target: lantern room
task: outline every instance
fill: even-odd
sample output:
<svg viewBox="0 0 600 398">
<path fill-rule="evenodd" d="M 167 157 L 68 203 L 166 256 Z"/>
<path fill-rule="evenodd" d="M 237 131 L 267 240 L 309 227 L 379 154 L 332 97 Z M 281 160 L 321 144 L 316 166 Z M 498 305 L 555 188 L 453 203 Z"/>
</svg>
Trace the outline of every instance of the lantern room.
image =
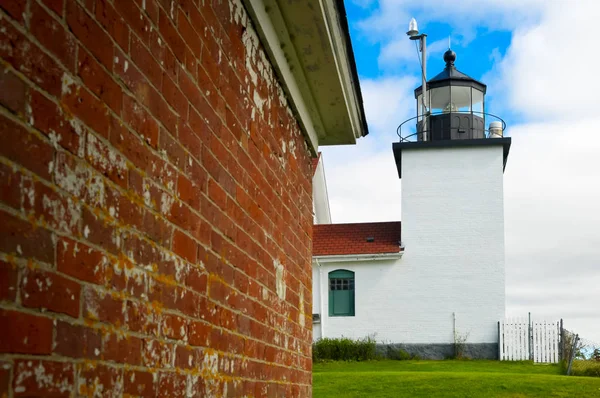
<svg viewBox="0 0 600 398">
<path fill-rule="evenodd" d="M 485 101 L 486 85 L 460 72 L 455 66 L 456 56 L 455 52 L 450 49 L 444 53 L 445 69 L 427 82 L 427 89 L 425 95 L 425 101 L 423 101 L 423 86 L 418 87 L 415 91 L 415 97 L 417 101 L 417 141 L 428 141 L 451 140 L 486 138 L 485 115 Z"/>
</svg>

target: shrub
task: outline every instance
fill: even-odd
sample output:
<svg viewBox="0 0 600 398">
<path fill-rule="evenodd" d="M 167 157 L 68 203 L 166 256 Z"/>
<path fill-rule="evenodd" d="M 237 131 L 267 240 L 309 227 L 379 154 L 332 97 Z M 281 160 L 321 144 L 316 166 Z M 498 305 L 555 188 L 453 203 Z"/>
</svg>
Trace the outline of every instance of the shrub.
<svg viewBox="0 0 600 398">
<path fill-rule="evenodd" d="M 600 362 L 593 360 L 574 360 L 572 366 L 571 371 L 571 375 L 575 376 L 579 376 L 600 377 Z M 563 368 L 566 374 L 566 369 L 568 365 L 567 361 L 563 361 Z"/>
<path fill-rule="evenodd" d="M 412 356 L 406 351 L 400 348 L 396 348 L 388 344 L 387 349 L 387 358 L 394 360 L 405 360 L 416 359 Z"/>
<path fill-rule="evenodd" d="M 362 361 L 376 359 L 376 355 L 375 351 L 376 345 L 375 340 L 369 336 L 363 339 L 355 340 L 347 338 L 341 338 L 337 339 L 327 338 L 320 339 L 313 343 L 313 348 L 312 352 L 313 362 L 318 362 L 330 360 L 337 361 Z"/>
</svg>

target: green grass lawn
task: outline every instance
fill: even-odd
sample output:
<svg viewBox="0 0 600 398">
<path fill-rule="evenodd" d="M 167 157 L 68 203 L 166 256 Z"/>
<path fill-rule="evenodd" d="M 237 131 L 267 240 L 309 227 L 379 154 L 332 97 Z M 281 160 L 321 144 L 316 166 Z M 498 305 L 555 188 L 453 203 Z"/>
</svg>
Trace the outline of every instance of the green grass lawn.
<svg viewBox="0 0 600 398">
<path fill-rule="evenodd" d="M 317 363 L 313 367 L 313 397 L 397 397 L 402 396 L 421 397 L 600 397 L 600 378 L 562 376 L 558 365 L 535 365 L 530 362 L 470 361 L 389 361 Z"/>
</svg>

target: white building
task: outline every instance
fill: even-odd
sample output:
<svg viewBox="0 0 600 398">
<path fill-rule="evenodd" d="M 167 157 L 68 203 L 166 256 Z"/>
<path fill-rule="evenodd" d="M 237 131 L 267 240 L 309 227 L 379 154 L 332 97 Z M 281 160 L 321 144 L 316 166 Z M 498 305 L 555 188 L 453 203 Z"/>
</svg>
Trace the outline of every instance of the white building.
<svg viewBox="0 0 600 398">
<path fill-rule="evenodd" d="M 483 120 L 459 120 L 457 125 L 446 125 L 435 118 L 451 120 L 458 115 L 448 112 L 432 113 L 426 122 L 432 124 L 426 129 L 419 118 L 419 133 L 427 131 L 428 139 L 395 143 L 393 149 L 399 175 L 402 180 L 401 214 L 402 222 L 331 224 L 328 207 L 325 218 L 318 208 L 328 201 L 315 200 L 317 215 L 313 232 L 313 337 L 373 337 L 381 344 L 399 345 L 408 352 L 431 358 L 441 358 L 455 354 L 456 342 L 464 343 L 466 356 L 497 358 L 498 321 L 504 318 L 505 298 L 503 189 L 503 172 L 511 142 L 510 138 L 491 138 L 484 129 L 470 128 L 469 137 L 461 137 L 463 126 L 482 126 Z M 470 87 L 469 110 L 475 109 L 475 97 L 485 93 L 485 86 L 462 74 L 458 85 L 452 58 L 443 73 L 427 82 L 431 98 L 430 109 L 444 108 L 434 102 L 442 97 L 435 88 L 448 89 L 447 101 L 461 110 L 460 116 L 478 117 L 478 112 L 467 112 L 458 95 L 454 96 L 454 87 Z M 315 198 L 327 195 L 322 166 L 316 168 L 314 182 Z M 445 72 L 447 78 L 435 80 Z M 420 87 L 415 95 L 419 97 Z"/>
</svg>

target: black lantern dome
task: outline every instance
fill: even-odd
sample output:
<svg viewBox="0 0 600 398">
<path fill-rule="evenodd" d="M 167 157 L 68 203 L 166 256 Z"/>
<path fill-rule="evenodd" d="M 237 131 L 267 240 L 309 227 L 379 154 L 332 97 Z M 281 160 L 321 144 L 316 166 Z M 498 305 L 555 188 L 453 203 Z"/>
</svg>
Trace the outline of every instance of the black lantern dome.
<svg viewBox="0 0 600 398">
<path fill-rule="evenodd" d="M 426 109 L 423 108 L 422 93 L 422 85 L 415 90 L 415 97 L 417 101 L 417 126 L 418 140 L 436 141 L 441 140 L 476 139 L 486 137 L 485 122 L 485 105 L 484 96 L 486 92 L 486 85 L 474 79 L 459 71 L 454 65 L 456 58 L 455 52 L 450 49 L 444 53 L 445 69 L 427 82 Z"/>
</svg>

